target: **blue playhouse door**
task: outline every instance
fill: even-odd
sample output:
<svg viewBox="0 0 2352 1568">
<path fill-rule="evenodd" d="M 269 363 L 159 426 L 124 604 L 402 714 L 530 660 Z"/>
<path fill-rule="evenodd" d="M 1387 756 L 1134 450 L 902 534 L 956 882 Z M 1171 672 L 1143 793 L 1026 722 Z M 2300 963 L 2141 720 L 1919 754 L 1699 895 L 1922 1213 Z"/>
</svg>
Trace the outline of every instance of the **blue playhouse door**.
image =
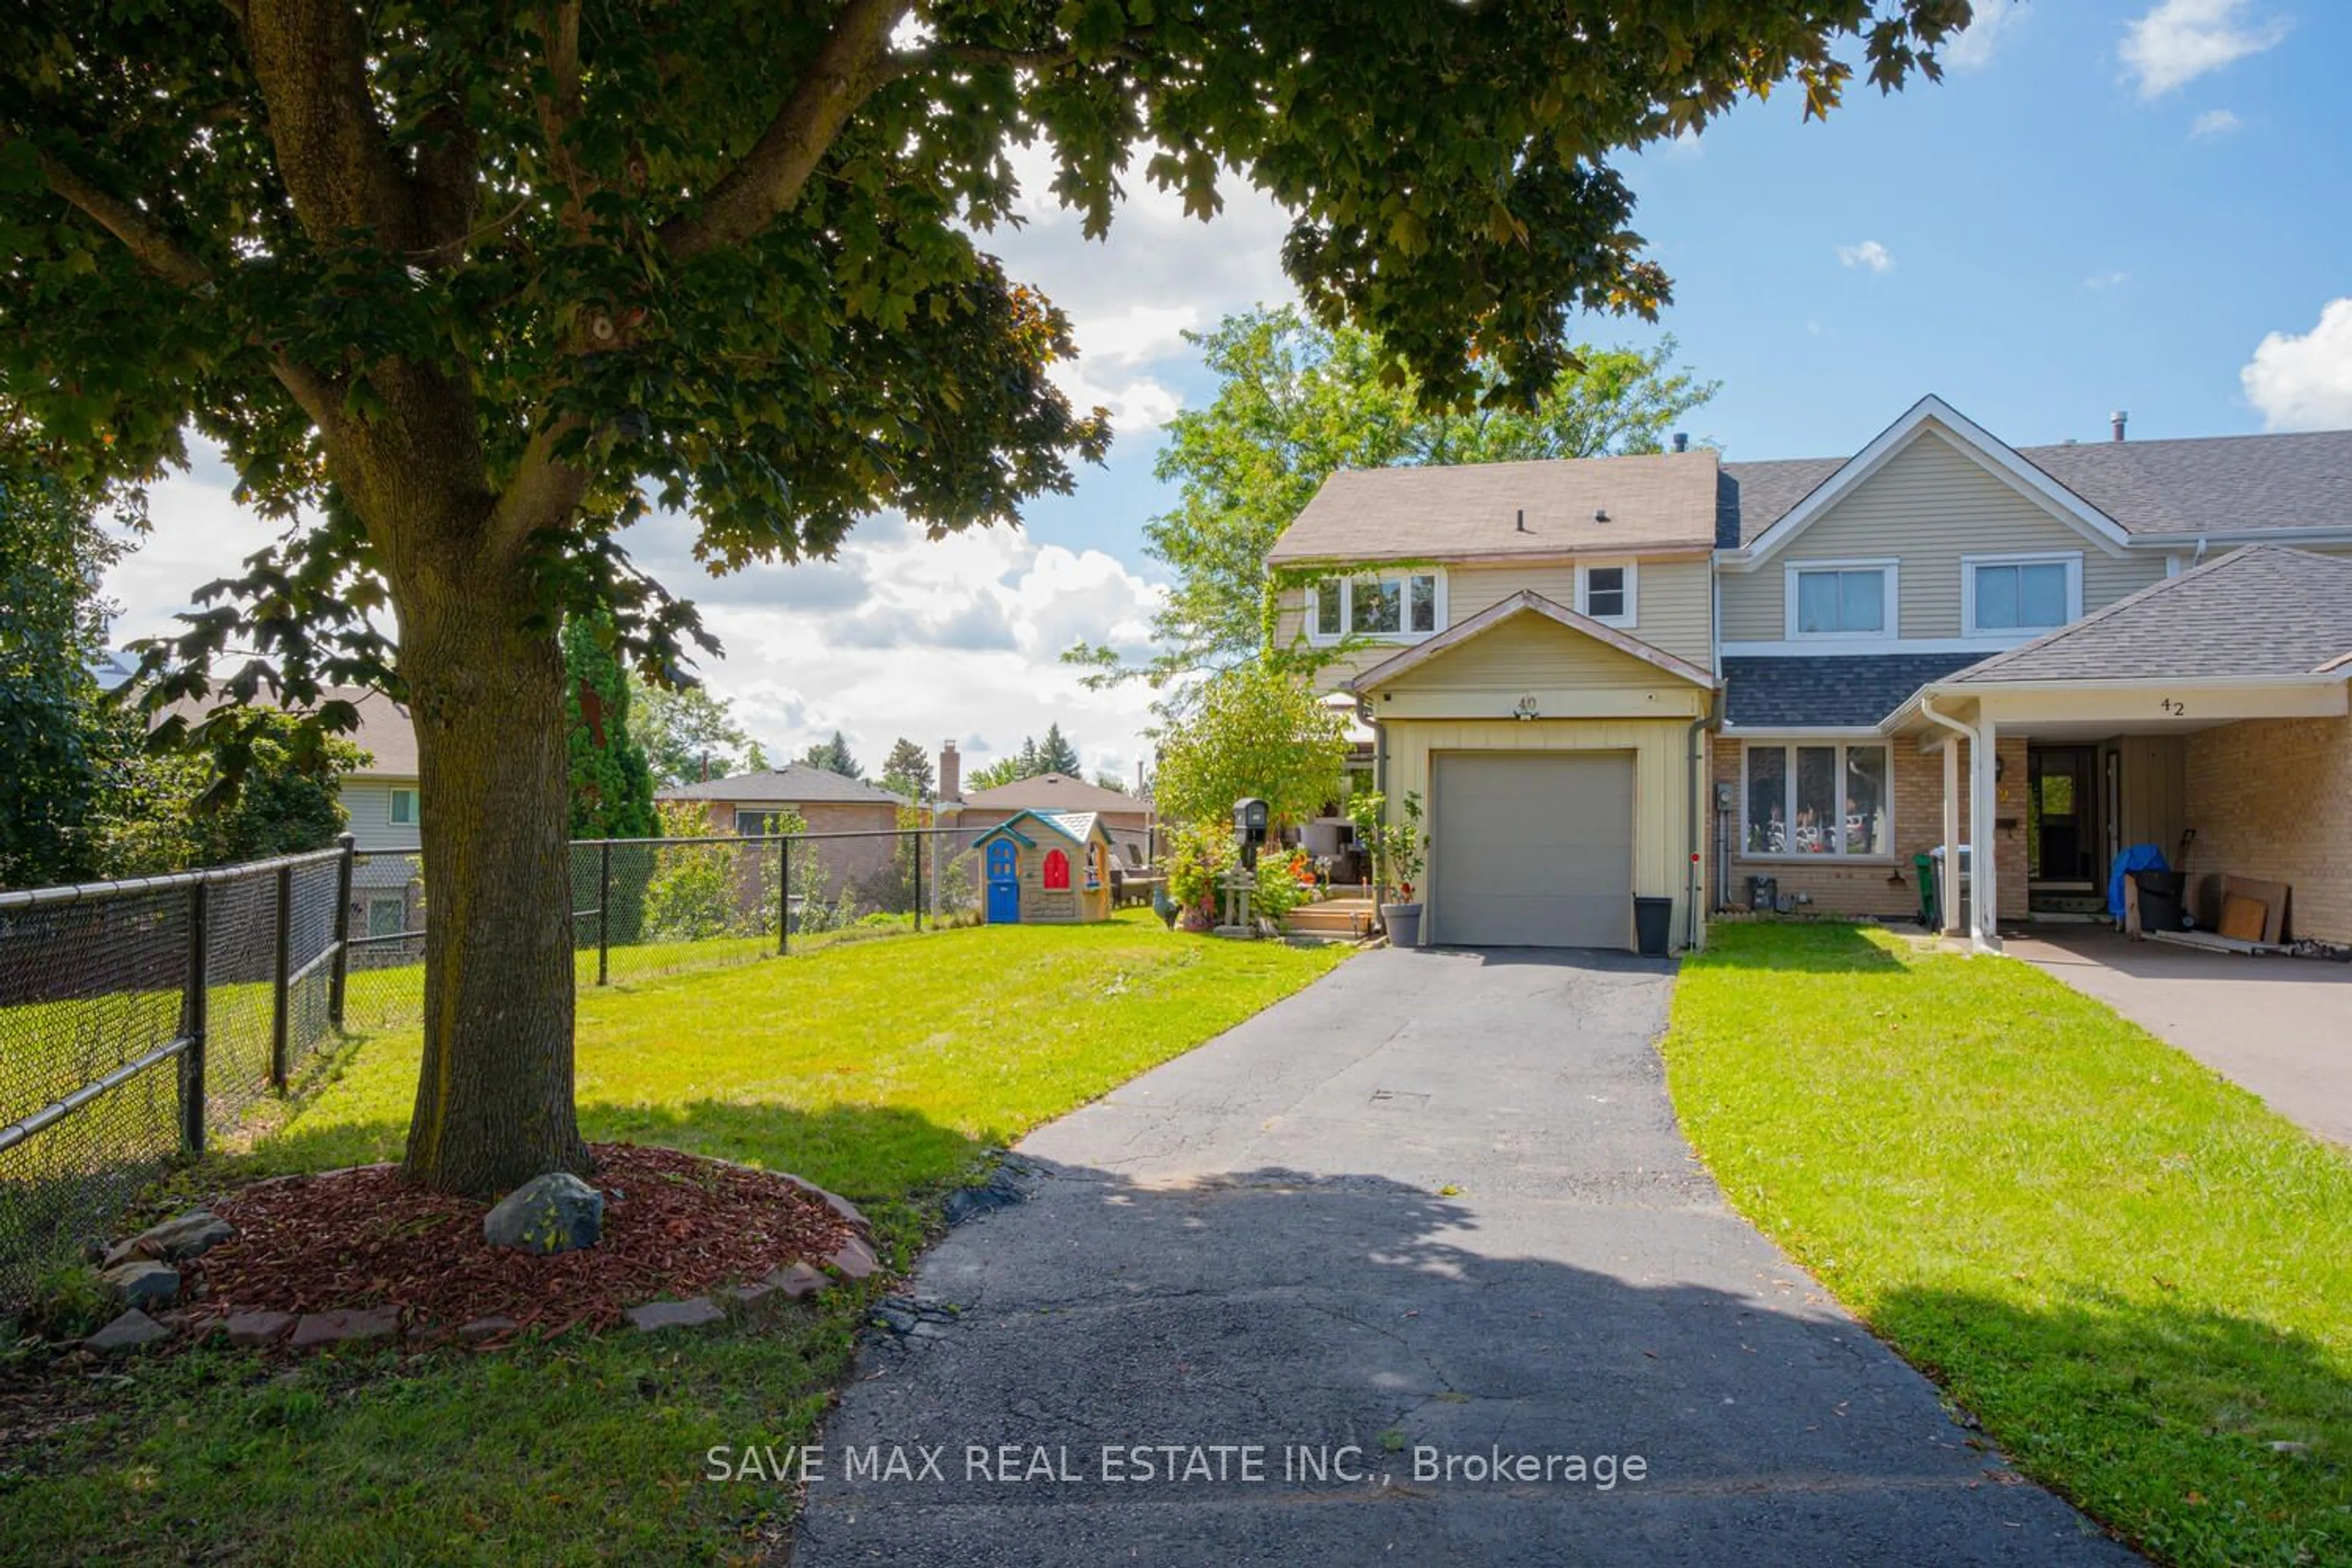
<svg viewBox="0 0 2352 1568">
<path fill-rule="evenodd" d="M 1001 839 L 989 845 L 986 858 L 987 901 L 986 918 L 989 923 L 1018 923 L 1020 904 L 1016 851 L 1013 843 Z"/>
</svg>

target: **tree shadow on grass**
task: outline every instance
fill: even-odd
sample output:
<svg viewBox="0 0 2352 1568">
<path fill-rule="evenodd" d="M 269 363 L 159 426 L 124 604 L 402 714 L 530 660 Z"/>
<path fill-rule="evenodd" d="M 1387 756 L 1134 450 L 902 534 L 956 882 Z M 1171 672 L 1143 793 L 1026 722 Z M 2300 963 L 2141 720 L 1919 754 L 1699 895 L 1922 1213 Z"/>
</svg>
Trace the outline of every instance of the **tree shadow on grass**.
<svg viewBox="0 0 2352 1568">
<path fill-rule="evenodd" d="M 1754 921 L 1718 922 L 1710 928 L 1709 945 L 1701 961 L 1707 968 L 1836 973 L 1890 973 L 1903 970 L 1902 959 L 1869 939 L 1866 931 L 1875 928 L 1843 921 Z"/>
<path fill-rule="evenodd" d="M 1873 1325 L 1985 1421 L 1989 1432 L 2028 1468 L 2052 1479 L 2162 1560 L 2187 1563 L 2352 1563 L 2352 1371 L 2340 1355 L 2302 1335 L 2196 1305 L 2128 1300 L 2105 1292 L 2081 1292 L 2065 1304 L 2038 1310 L 1963 1290 L 1898 1290 L 1879 1305 Z"/>
</svg>

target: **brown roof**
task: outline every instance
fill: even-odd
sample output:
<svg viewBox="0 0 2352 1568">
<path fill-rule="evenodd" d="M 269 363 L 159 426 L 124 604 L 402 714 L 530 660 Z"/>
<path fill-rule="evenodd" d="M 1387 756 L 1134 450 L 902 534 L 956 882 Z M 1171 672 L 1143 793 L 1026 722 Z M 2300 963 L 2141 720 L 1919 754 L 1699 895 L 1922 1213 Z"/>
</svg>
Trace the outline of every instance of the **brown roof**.
<svg viewBox="0 0 2352 1568">
<path fill-rule="evenodd" d="M 1143 813 L 1150 808 L 1141 799 L 1060 773 L 1045 773 L 990 789 L 967 792 L 961 799 L 968 809 L 1015 811 Z"/>
<path fill-rule="evenodd" d="M 754 805 L 842 803 L 905 804 L 900 795 L 827 769 L 795 762 L 780 770 L 762 770 L 690 783 L 656 791 L 656 799 L 709 801 Z"/>
<path fill-rule="evenodd" d="M 370 755 L 371 761 L 345 775 L 352 778 L 415 778 L 418 774 L 417 749 L 413 723 L 405 708 L 380 691 L 362 688 L 333 687 L 321 689 L 322 701 L 350 700 L 358 708 L 359 728 L 341 736 Z M 216 710 L 232 705 L 219 697 L 186 698 L 170 705 L 166 712 L 184 718 L 190 726 L 197 725 Z"/>
<path fill-rule="evenodd" d="M 1329 478 L 1267 553 L 1271 564 L 1351 561 L 1430 561 L 1554 557 L 1607 550 L 1706 549 L 1715 542 L 1717 503 L 1717 455 L 1709 448 L 1685 453 L 1339 471 Z"/>
</svg>

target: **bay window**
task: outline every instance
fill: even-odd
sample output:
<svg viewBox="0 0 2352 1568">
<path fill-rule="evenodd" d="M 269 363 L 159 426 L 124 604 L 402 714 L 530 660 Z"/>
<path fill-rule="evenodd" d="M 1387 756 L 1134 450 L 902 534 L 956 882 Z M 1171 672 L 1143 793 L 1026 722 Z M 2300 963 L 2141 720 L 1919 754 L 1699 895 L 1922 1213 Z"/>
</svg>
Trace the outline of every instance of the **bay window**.
<svg viewBox="0 0 2352 1568">
<path fill-rule="evenodd" d="M 2081 556 L 2077 553 L 1965 557 L 1963 563 L 1963 620 L 1966 635 L 1995 637 L 2014 632 L 2036 634 L 2063 626 L 2082 615 Z"/>
<path fill-rule="evenodd" d="M 1749 857 L 1886 857 L 1891 851 L 1889 750 L 1884 743 L 1824 742 L 1786 743 L 1748 742 L 1743 744 L 1743 852 Z"/>
<path fill-rule="evenodd" d="M 1307 586 L 1307 629 L 1310 641 L 1335 642 L 1349 637 L 1370 637 L 1393 640 L 1414 640 L 1440 630 L 1444 616 L 1444 577 L 1436 573 L 1398 573 L 1323 580 Z"/>
<path fill-rule="evenodd" d="M 1790 637 L 1881 637 L 1895 635 L 1896 569 L 1893 561 L 1795 563 L 1786 572 L 1787 634 Z"/>
</svg>

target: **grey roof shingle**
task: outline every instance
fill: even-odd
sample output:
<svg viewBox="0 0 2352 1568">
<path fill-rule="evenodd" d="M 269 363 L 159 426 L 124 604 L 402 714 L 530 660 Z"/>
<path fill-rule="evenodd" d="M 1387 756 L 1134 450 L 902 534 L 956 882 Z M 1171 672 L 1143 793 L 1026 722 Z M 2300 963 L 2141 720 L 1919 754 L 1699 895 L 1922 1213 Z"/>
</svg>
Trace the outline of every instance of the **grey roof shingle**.
<svg viewBox="0 0 2352 1568">
<path fill-rule="evenodd" d="M 2219 677 L 2288 677 L 2315 672 L 2352 653 L 2352 559 L 2271 545 L 2252 545 L 2128 595 L 2065 627 L 1970 666 L 1953 683 L 2156 679 Z"/>
<path fill-rule="evenodd" d="M 1960 654 L 1823 655 L 1787 657 L 1727 657 L 1722 660 L 1726 691 L 1726 721 L 1734 728 L 1860 727 L 1873 725 L 1924 684 L 1941 679 L 1968 665 L 1975 655 Z"/>
<path fill-rule="evenodd" d="M 810 803 L 904 803 L 898 795 L 824 769 L 796 763 L 779 770 L 759 771 L 669 787 L 656 792 L 656 799 L 722 801 L 758 805 Z"/>
<path fill-rule="evenodd" d="M 1780 518 L 1851 459 L 1838 458 L 1790 459 L 1722 464 L 1718 500 L 1717 548 L 1737 549 Z"/>
<path fill-rule="evenodd" d="M 1059 772 L 1047 772 L 989 789 L 969 791 L 961 797 L 965 807 L 981 811 L 1003 810 L 1008 813 L 1023 809 L 1067 812 L 1141 813 L 1149 808 L 1143 800 Z"/>
</svg>

